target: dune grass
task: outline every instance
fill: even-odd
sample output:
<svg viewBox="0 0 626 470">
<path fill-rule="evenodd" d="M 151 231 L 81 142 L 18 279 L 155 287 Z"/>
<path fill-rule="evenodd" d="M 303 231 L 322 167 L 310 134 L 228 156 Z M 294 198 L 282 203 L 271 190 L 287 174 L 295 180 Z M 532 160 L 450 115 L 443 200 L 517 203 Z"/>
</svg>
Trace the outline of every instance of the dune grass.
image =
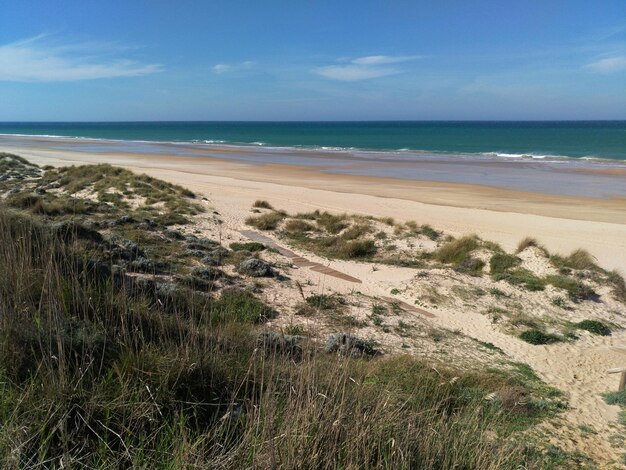
<svg viewBox="0 0 626 470">
<path fill-rule="evenodd" d="M 525 250 L 526 248 L 533 247 L 537 248 L 544 253 L 545 256 L 549 256 L 548 250 L 542 245 L 533 237 L 526 237 L 520 241 L 518 245 L 515 253 L 518 254 Z"/>
<path fill-rule="evenodd" d="M 577 270 L 597 270 L 598 268 L 594 257 L 588 252 L 582 249 L 577 249 L 565 258 L 557 255 L 554 255 L 550 258 L 554 265 L 560 268 L 564 267 Z"/>
<path fill-rule="evenodd" d="M 451 240 L 439 248 L 434 254 L 435 259 L 443 263 L 459 265 L 468 259 L 473 251 L 479 247 L 479 240 L 474 234 L 457 239 Z"/>
<path fill-rule="evenodd" d="M 265 321 L 279 313 L 246 290 L 206 288 L 215 279 L 200 283 L 198 269 L 188 271 L 182 260 L 167 273 L 175 283 L 140 282 L 111 266 L 110 247 L 91 231 L 64 237 L 51 222 L 79 216 L 87 222 L 128 212 L 127 198 L 139 197 L 165 208 L 164 215 L 176 221 L 178 208 L 195 214 L 192 192 L 159 181 L 102 168 L 71 171 L 78 181 L 54 179 L 66 194 L 30 194 L 7 200 L 14 210 L 0 206 L 0 259 L 13 269 L 0 270 L 0 465 L 4 468 L 57 467 L 118 468 L 298 468 L 305 462 L 313 468 L 544 468 L 551 458 L 538 452 L 517 432 L 526 429 L 550 412 L 545 400 L 526 380 L 501 370 L 476 373 L 430 366 L 410 357 L 383 357 L 367 361 L 322 354 L 314 342 L 302 343 L 303 354 L 267 347 L 258 337 Z M 283 224 L 295 240 L 305 240 L 334 258 L 371 260 L 378 250 L 367 219 L 317 212 Z M 150 233 L 136 223 L 126 223 L 114 233 L 143 245 L 150 252 L 178 258 L 184 243 L 164 244 L 159 233 Z M 492 269 L 521 282 L 554 283 L 581 298 L 590 298 L 582 282 L 573 285 L 572 278 L 536 279 L 505 257 L 495 259 Z M 485 246 L 482 241 L 447 242 L 437 253 L 451 264 L 465 266 L 476 248 Z M 321 295 L 307 298 L 305 304 L 325 316 L 344 306 L 340 300 Z M 558 338 L 540 330 L 525 332 L 532 344 L 547 344 Z M 584 255 L 568 256 L 568 269 L 591 269 Z M 346 329 L 357 325 L 358 318 L 338 314 L 336 325 Z M 214 244 L 187 240 L 190 251 L 207 251 Z M 97 201 L 85 199 L 79 193 L 86 189 L 97 192 Z M 274 216 L 276 229 L 287 214 L 273 211 Z M 624 280 L 616 274 L 611 281 L 617 290 Z M 153 213 L 144 208 L 132 215 Z M 47 170 L 65 176 L 67 170 Z M 215 278 L 225 275 L 216 269 Z"/>
<path fill-rule="evenodd" d="M 531 329 L 520 333 L 519 338 L 528 343 L 535 345 L 541 345 L 557 343 L 563 341 L 560 337 L 550 333 L 547 333 L 537 329 Z"/>
<path fill-rule="evenodd" d="M 545 456 L 514 436 L 547 415 L 541 396 L 529 397 L 535 391 L 523 377 L 501 372 L 470 373 L 438 366 L 437 370 L 409 356 L 353 359 L 320 353 L 314 343 L 302 343 L 305 353 L 295 358 L 290 351 L 265 347 L 258 334 L 265 320 L 278 313 L 249 292 L 233 289 L 209 294 L 166 283 L 143 282 L 112 268 L 105 245 L 95 231 L 86 241 L 76 236 L 61 236 L 48 219 L 26 207 L 18 212 L 0 204 L 0 259 L 13 269 L 0 269 L 0 464 L 4 468 L 301 468 L 305 461 L 308 468 L 461 468 L 506 469 L 542 465 Z M 152 237 L 131 224 L 123 228 L 125 236 L 150 244 Z M 79 170 L 84 182 L 65 182 L 74 190 L 96 184 L 91 171 Z M 342 240 L 352 250 L 367 252 L 371 247 L 366 240 Z M 306 299 L 312 305 L 329 300 L 321 297 Z M 197 239 L 193 244 L 200 248 L 214 246 Z M 152 250 L 169 249 L 155 244 Z M 161 183 L 149 182 L 151 187 L 161 187 Z"/>
<path fill-rule="evenodd" d="M 598 296 L 592 287 L 578 280 L 568 276 L 562 275 L 551 275 L 546 277 L 546 282 L 558 288 L 563 289 L 567 292 L 569 299 L 575 302 L 578 302 L 586 300 L 595 300 Z"/>
<path fill-rule="evenodd" d="M 260 208 L 273 210 L 273 206 L 267 201 L 263 200 L 256 200 L 253 204 L 252 208 Z"/>
<path fill-rule="evenodd" d="M 611 334 L 611 330 L 609 326 L 602 322 L 598 320 L 592 320 L 588 319 L 582 321 L 575 324 L 574 325 L 575 328 L 585 330 L 590 332 L 596 335 L 603 336 L 608 336 Z"/>
<path fill-rule="evenodd" d="M 250 217 L 246 219 L 246 224 L 265 231 L 271 230 L 275 230 L 281 222 L 285 219 L 286 215 L 283 212 L 273 211 L 272 212 L 266 213 L 256 217 Z"/>
<path fill-rule="evenodd" d="M 522 263 L 518 257 L 504 253 L 495 253 L 490 259 L 490 272 L 492 276 L 498 276 L 504 274 L 508 270 L 517 266 Z"/>
</svg>

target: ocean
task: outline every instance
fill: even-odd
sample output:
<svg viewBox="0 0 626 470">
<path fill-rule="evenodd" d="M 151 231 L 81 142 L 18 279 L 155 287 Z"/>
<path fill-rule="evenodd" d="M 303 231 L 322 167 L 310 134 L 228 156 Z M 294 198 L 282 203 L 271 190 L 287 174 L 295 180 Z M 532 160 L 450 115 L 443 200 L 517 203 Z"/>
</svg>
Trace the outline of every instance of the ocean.
<svg viewBox="0 0 626 470">
<path fill-rule="evenodd" d="M 626 121 L 526 121 L 520 122 L 417 121 L 379 122 L 27 122 L 0 122 L 0 134 L 54 136 L 130 141 L 161 142 L 310 149 L 329 151 L 360 150 L 416 153 L 420 152 L 461 156 L 476 155 L 510 158 L 558 159 L 564 158 L 621 160 L 626 162 Z"/>
</svg>

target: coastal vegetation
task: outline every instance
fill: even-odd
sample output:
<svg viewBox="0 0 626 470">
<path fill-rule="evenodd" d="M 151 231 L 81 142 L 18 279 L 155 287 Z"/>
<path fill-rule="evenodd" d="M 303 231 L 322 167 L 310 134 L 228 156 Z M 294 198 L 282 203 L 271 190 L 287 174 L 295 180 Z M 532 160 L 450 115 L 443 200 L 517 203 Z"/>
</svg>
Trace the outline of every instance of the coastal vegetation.
<svg viewBox="0 0 626 470">
<path fill-rule="evenodd" d="M 301 468 L 305 461 L 308 468 L 468 468 L 497 469 L 566 467 L 586 459 L 548 446 L 532 429 L 566 409 L 565 396 L 543 382 L 527 365 L 510 361 L 498 346 L 485 342 L 474 345 L 497 359 L 488 367 L 437 363 L 409 354 L 387 354 L 377 341 L 355 335 L 359 328 L 372 326 L 409 340 L 421 328 L 401 315 L 407 307 L 384 299 L 368 299 L 366 321 L 352 311 L 364 297 L 325 293 L 304 294 L 301 286 L 276 274 L 285 266 L 270 262 L 274 253 L 264 243 L 235 241 L 226 244 L 199 231 L 200 223 L 211 224 L 208 202 L 182 187 L 107 165 L 41 169 L 18 157 L 0 155 L 0 169 L 9 176 L 0 181 L 0 260 L 12 269 L 0 269 L 0 465 L 5 468 L 61 467 L 120 468 Z M 426 225 L 317 211 L 293 216 L 264 204 L 253 204 L 264 213 L 246 220 L 250 226 L 270 232 L 317 256 L 371 263 L 419 266 L 418 280 L 441 272 L 477 283 L 483 270 L 490 269 L 491 289 L 468 288 L 467 296 L 509 301 L 511 284 L 509 277 L 496 281 L 494 275 L 523 276 L 522 260 L 475 236 L 452 239 Z M 586 290 L 595 279 L 609 279 L 618 291 L 623 282 L 577 255 L 562 262 L 565 269 L 589 271 L 591 277 L 578 280 L 576 273 L 535 276 L 547 285 L 575 294 L 573 302 L 585 302 L 596 297 Z M 293 306 L 307 320 L 325 317 L 335 329 L 320 338 L 313 327 L 293 324 L 283 329 L 272 328 L 272 320 L 287 316 L 283 305 L 273 302 L 272 290 L 299 289 L 301 303 Z M 545 331 L 537 319 L 520 319 L 521 340 L 547 345 L 562 337 Z M 424 332 L 431 345 L 469 342 L 460 332 L 428 325 Z M 598 320 L 580 321 L 575 328 L 605 335 L 609 326 Z M 431 303 L 444 302 L 444 295 L 430 288 L 421 298 Z"/>
</svg>

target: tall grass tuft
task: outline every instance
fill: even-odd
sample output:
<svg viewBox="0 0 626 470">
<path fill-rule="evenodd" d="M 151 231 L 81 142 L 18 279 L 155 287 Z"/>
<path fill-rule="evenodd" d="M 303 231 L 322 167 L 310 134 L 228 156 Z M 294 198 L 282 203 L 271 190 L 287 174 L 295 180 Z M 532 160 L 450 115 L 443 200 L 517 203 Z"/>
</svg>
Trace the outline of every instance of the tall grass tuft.
<svg viewBox="0 0 626 470">
<path fill-rule="evenodd" d="M 439 248 L 435 253 L 435 258 L 443 263 L 454 264 L 461 264 L 469 258 L 472 252 L 479 247 L 479 239 L 475 236 L 465 236 L 459 239 L 451 240 Z"/>
</svg>

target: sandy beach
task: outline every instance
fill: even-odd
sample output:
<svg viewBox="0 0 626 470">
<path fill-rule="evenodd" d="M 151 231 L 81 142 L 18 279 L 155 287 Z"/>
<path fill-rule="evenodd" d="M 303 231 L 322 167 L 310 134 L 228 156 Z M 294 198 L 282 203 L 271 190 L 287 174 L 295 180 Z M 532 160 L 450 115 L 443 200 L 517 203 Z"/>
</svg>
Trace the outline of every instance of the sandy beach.
<svg viewBox="0 0 626 470">
<path fill-rule="evenodd" d="M 0 151 L 20 154 L 41 165 L 62 165 L 96 163 L 110 163 L 186 186 L 215 200 L 217 205 L 245 213 L 254 199 L 262 198 L 283 209 L 292 211 L 318 209 L 394 218 L 400 221 L 415 220 L 456 235 L 475 233 L 486 239 L 501 243 L 505 249 L 512 250 L 523 237 L 530 236 L 537 238 L 552 252 L 566 254 L 577 248 L 584 248 L 594 255 L 603 267 L 626 273 L 626 198 L 586 198 L 506 189 L 482 185 L 363 176 L 329 173 L 319 166 L 308 167 L 278 164 L 254 164 L 214 157 L 172 156 L 156 153 L 133 153 L 50 149 L 53 144 L 58 146 L 58 139 L 24 138 L 21 146 L 12 146 L 0 141 Z M 232 152 L 236 150 L 217 148 L 211 153 Z M 610 173 L 621 177 L 621 173 L 614 170 Z"/>
</svg>

